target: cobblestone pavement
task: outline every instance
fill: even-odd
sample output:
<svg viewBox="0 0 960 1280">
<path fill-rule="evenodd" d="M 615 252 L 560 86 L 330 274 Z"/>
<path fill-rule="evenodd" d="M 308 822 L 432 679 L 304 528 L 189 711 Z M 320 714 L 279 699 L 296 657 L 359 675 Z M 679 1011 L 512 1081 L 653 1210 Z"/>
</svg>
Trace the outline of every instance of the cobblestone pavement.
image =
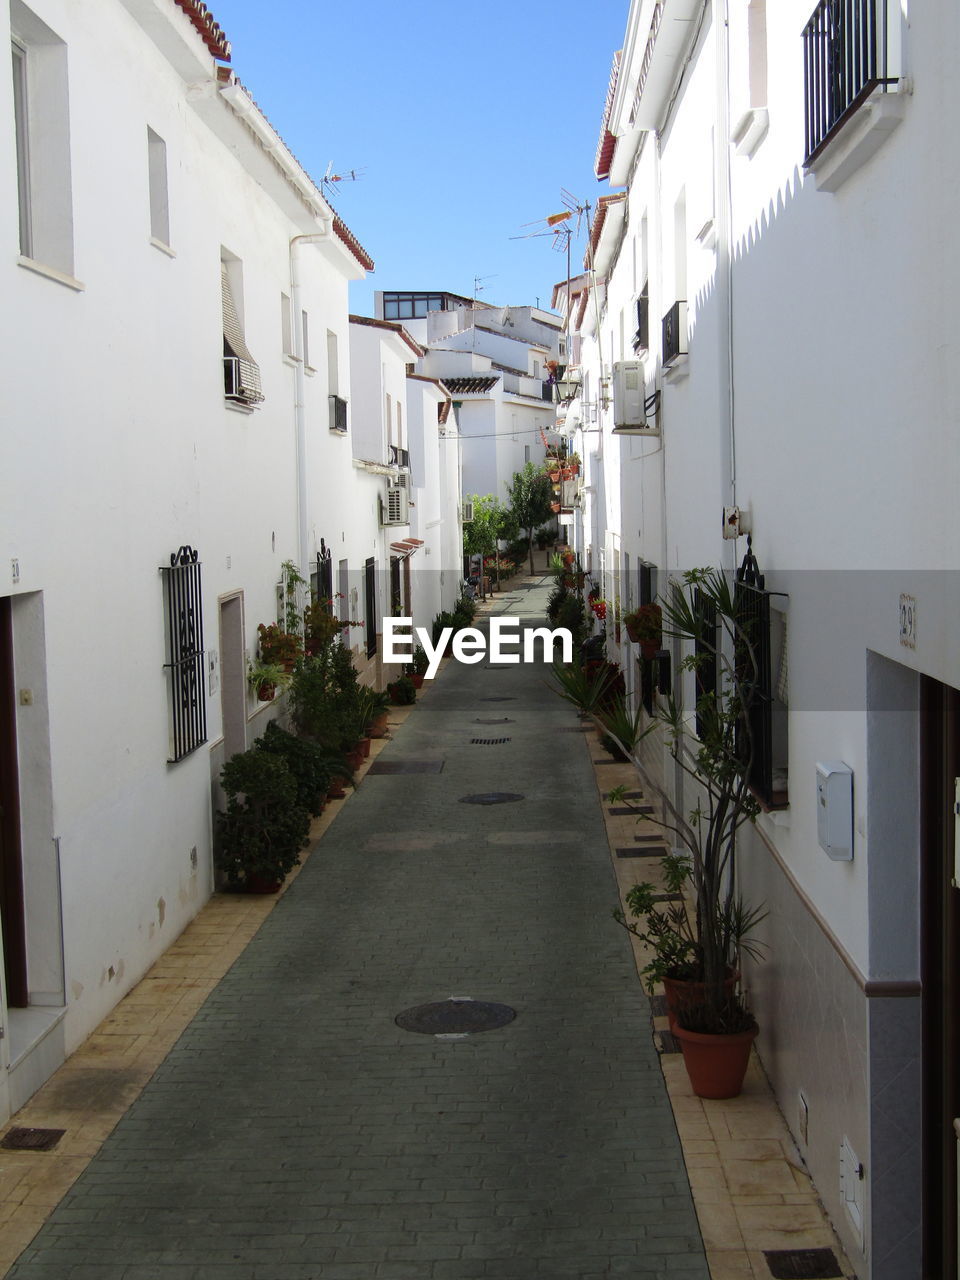
<svg viewBox="0 0 960 1280">
<path fill-rule="evenodd" d="M 442 771 L 368 775 L 244 953 L 212 993 L 137 1100 L 11 1271 L 13 1280 L 532 1280 L 547 1277 L 707 1280 L 708 1274 L 680 1147 L 627 937 L 609 918 L 615 887 L 589 756 L 568 707 L 546 689 L 544 666 L 490 667 L 486 659 L 475 667 L 449 663 L 379 761 L 442 763 Z M 402 1031 L 393 1020 L 404 1009 L 455 995 L 508 1004 L 518 1015 L 509 1025 L 458 1040 Z M 540 617 L 547 587 L 530 584 L 497 600 L 496 612 Z M 520 793 L 522 801 L 485 807 L 461 803 L 468 793 Z"/>
</svg>

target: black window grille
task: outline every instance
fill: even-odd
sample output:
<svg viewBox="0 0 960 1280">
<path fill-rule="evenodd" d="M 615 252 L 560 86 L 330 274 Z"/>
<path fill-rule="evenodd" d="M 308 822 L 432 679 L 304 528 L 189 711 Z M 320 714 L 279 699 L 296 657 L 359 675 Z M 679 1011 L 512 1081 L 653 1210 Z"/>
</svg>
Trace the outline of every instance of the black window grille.
<svg viewBox="0 0 960 1280">
<path fill-rule="evenodd" d="M 637 326 L 633 341 L 634 351 L 646 351 L 649 346 L 649 298 L 648 283 L 645 282 L 636 302 Z"/>
<path fill-rule="evenodd" d="M 720 637 L 716 607 L 697 587 L 694 593 L 694 611 L 697 627 L 694 645 L 694 651 L 697 662 L 695 674 L 696 690 L 696 733 L 701 740 L 704 736 L 709 704 L 708 700 L 716 697 L 719 680 L 719 649 Z"/>
<path fill-rule="evenodd" d="M 316 563 L 316 596 L 319 601 L 329 602 L 328 608 L 333 612 L 333 581 L 332 550 L 327 547 L 323 538 L 320 539 L 320 550 L 317 554 Z"/>
<path fill-rule="evenodd" d="M 663 317 L 662 322 L 662 359 L 665 364 L 687 353 L 687 329 L 686 300 L 677 300 Z"/>
<path fill-rule="evenodd" d="M 775 788 L 775 751 L 773 718 L 775 694 L 772 675 L 771 600 L 773 594 L 765 589 L 764 576 L 760 571 L 748 536 L 748 548 L 737 574 L 734 597 L 736 638 L 734 664 L 744 703 L 744 714 L 738 729 L 736 744 L 737 756 L 746 766 L 748 782 L 761 803 L 770 809 L 787 805 L 787 791 Z"/>
<path fill-rule="evenodd" d="M 368 658 L 374 656 L 377 652 L 377 636 L 376 613 L 377 594 L 376 589 L 376 571 L 375 560 L 371 558 L 365 562 L 364 576 L 365 594 L 365 614 L 364 619 L 366 643 L 366 654 Z"/>
<path fill-rule="evenodd" d="M 655 694 L 658 686 L 658 679 L 656 667 L 656 659 L 643 657 L 642 653 L 638 660 L 640 676 L 640 691 L 642 704 L 648 715 L 653 715 Z M 638 567 L 639 589 L 639 601 L 641 606 L 655 602 L 656 595 L 656 566 L 642 561 Z"/>
<path fill-rule="evenodd" d="M 168 762 L 174 763 L 188 755 L 206 741 L 206 703 L 204 687 L 204 649 L 202 615 L 201 568 L 198 553 L 189 546 L 183 546 L 170 556 L 170 564 L 161 569 L 164 578 L 168 661 L 165 665 L 170 673 L 170 746 Z"/>
<path fill-rule="evenodd" d="M 878 87 L 896 83 L 897 78 L 889 76 L 887 61 L 887 0 L 820 0 L 804 30 L 805 122 L 806 164 L 810 163 L 841 126 Z"/>
<path fill-rule="evenodd" d="M 348 431 L 347 416 L 347 401 L 336 395 L 329 395 L 330 418 L 329 429 L 343 434 Z"/>
</svg>

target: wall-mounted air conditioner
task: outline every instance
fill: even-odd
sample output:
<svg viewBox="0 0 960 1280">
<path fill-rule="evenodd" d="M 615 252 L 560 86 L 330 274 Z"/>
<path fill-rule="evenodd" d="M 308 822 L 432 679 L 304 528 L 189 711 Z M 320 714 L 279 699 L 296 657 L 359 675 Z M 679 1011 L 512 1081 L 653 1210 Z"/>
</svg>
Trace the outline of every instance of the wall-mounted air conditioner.
<svg viewBox="0 0 960 1280">
<path fill-rule="evenodd" d="M 462 506 L 462 513 L 461 522 L 464 524 L 472 522 L 474 518 L 473 507 L 473 501 L 464 499 Z"/>
<path fill-rule="evenodd" d="M 398 485 L 388 485 L 383 503 L 383 517 L 382 522 L 385 526 L 390 525 L 402 525 L 409 523 L 408 508 L 408 492 L 406 488 Z"/>
<path fill-rule="evenodd" d="M 630 429 L 635 431 L 646 429 L 655 430 L 653 424 L 648 423 L 646 411 L 646 388 L 643 364 L 639 361 L 614 362 L 613 376 L 614 430 Z"/>
</svg>

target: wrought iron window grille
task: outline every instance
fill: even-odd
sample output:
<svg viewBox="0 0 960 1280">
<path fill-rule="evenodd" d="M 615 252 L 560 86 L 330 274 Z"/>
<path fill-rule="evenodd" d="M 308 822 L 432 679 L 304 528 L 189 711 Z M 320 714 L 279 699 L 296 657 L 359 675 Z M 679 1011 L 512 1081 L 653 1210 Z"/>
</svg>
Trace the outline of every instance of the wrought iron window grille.
<svg viewBox="0 0 960 1280">
<path fill-rule="evenodd" d="M 662 358 L 665 366 L 681 356 L 688 354 L 687 331 L 687 304 L 685 300 L 677 300 L 662 318 Z"/>
<path fill-rule="evenodd" d="M 804 29 L 805 133 L 806 165 L 810 164 L 844 124 L 875 91 L 897 83 L 898 77 L 889 75 L 887 0 L 820 0 Z"/>
<path fill-rule="evenodd" d="M 409 451 L 392 444 L 388 446 L 388 461 L 391 466 L 410 468 L 410 458 Z"/>
<path fill-rule="evenodd" d="M 165 666 L 170 673 L 170 742 L 168 763 L 175 763 L 190 754 L 207 740 L 201 577 L 201 567 L 197 551 L 188 546 L 181 546 L 170 558 L 170 565 L 160 568 L 164 579 L 168 661 Z"/>
<path fill-rule="evenodd" d="M 339 396 L 331 394 L 329 398 L 330 415 L 329 430 L 344 434 L 348 431 L 347 416 L 347 401 Z"/>
<path fill-rule="evenodd" d="M 765 590 L 765 579 L 752 549 L 752 538 L 748 535 L 746 552 L 736 575 L 735 590 L 736 625 L 738 640 L 734 657 L 735 670 L 747 705 L 745 721 L 738 730 L 736 744 L 737 757 L 747 766 L 747 781 L 761 803 L 769 809 L 786 807 L 787 799 L 785 791 L 774 786 L 774 746 L 773 713 L 775 697 L 772 670 L 771 617 L 771 597 L 783 594 Z"/>
<path fill-rule="evenodd" d="M 648 284 L 645 282 L 636 302 L 637 326 L 633 341 L 634 352 L 646 351 L 649 347 L 649 297 Z"/>
</svg>

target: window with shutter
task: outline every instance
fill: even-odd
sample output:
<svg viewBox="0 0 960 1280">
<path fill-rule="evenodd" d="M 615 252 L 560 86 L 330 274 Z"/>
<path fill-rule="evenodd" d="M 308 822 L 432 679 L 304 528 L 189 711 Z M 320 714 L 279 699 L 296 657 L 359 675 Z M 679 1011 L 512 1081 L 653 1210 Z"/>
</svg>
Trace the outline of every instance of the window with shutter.
<svg viewBox="0 0 960 1280">
<path fill-rule="evenodd" d="M 248 349 L 233 292 L 227 262 L 221 262 L 221 285 L 222 289 L 224 381 L 225 395 L 227 399 L 250 405 L 259 404 L 264 398 L 261 387 L 259 366 Z"/>
</svg>

